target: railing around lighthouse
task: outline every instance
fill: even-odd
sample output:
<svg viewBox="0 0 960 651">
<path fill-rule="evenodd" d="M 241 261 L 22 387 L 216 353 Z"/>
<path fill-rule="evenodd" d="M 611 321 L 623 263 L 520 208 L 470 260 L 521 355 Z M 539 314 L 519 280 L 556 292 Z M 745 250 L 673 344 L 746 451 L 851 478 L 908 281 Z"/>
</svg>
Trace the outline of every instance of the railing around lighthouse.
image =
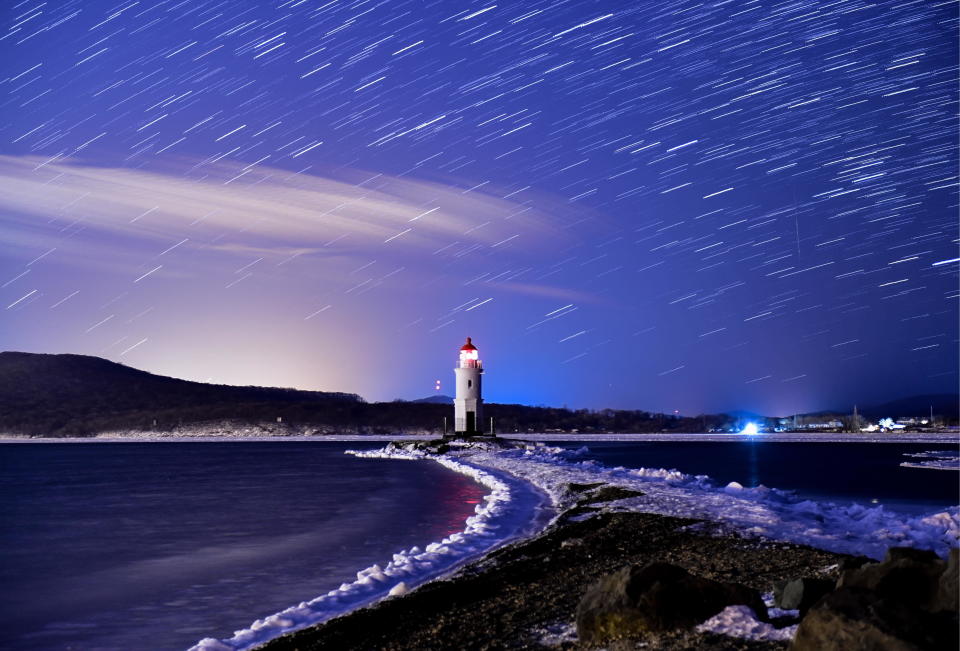
<svg viewBox="0 0 960 651">
<path fill-rule="evenodd" d="M 459 362 L 459 368 L 473 368 L 482 369 L 482 362 L 477 359 L 468 359 L 461 359 Z"/>
</svg>

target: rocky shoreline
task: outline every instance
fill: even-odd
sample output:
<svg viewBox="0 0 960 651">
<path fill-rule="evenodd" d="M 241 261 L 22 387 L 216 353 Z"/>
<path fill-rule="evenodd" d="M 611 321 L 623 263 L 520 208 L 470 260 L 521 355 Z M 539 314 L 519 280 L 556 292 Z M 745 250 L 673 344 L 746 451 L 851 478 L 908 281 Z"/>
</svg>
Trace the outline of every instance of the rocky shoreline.
<svg viewBox="0 0 960 651">
<path fill-rule="evenodd" d="M 877 648 L 918 649 L 955 647 L 957 550 L 953 548 L 949 565 L 932 552 L 892 548 L 884 562 L 746 535 L 713 521 L 618 509 L 615 503 L 645 494 L 607 483 L 566 484 L 560 514 L 540 535 L 505 546 L 448 577 L 312 627 L 281 636 L 258 648 L 271 651 L 342 649 L 610 649 L 842 649 Z M 452 447 L 472 446 L 515 447 L 520 443 L 483 437 L 465 442 L 438 441 L 398 444 L 427 453 L 445 453 Z M 843 646 L 824 646 L 824 639 L 847 636 Z M 875 612 L 904 613 L 877 619 Z"/>
<path fill-rule="evenodd" d="M 708 522 L 643 513 L 601 511 L 602 504 L 629 496 L 610 486 L 571 486 L 584 496 L 537 537 L 506 546 L 445 580 L 432 582 L 406 595 L 394 597 L 311 628 L 285 635 L 259 647 L 269 651 L 337 649 L 570 649 L 591 648 L 578 640 L 574 623 L 578 605 L 589 585 L 625 566 L 664 562 L 682 566 L 700 578 L 742 584 L 761 593 L 773 592 L 775 584 L 805 575 L 835 581 L 843 565 L 852 561 L 853 557 L 793 544 L 745 538 Z M 659 632 L 608 644 L 606 648 L 635 648 L 638 643 L 649 649 L 784 649 L 787 643 L 775 640 L 755 641 L 689 629 L 675 632 Z M 789 627 L 796 619 L 782 617 L 772 624 Z"/>
<path fill-rule="evenodd" d="M 576 639 L 573 624 L 578 604 L 589 585 L 626 565 L 663 561 L 680 565 L 699 576 L 720 581 L 741 583 L 764 593 L 772 591 L 775 583 L 810 574 L 836 580 L 841 563 L 851 557 L 797 545 L 756 541 L 710 531 L 706 523 L 650 514 L 632 513 L 602 513 L 584 520 L 559 523 L 533 539 L 506 547 L 448 579 L 431 583 L 405 596 L 390 599 L 311 628 L 277 638 L 260 648 L 271 651 L 337 649 L 544 649 L 584 649 Z M 651 649 L 785 649 L 785 642 L 748 640 L 687 630 L 647 635 L 638 641 Z M 607 648 L 634 648 L 638 640 L 629 640 Z"/>
<path fill-rule="evenodd" d="M 446 578 L 428 583 L 409 593 L 402 582 L 383 601 L 267 642 L 261 649 L 633 649 L 812 649 L 956 648 L 957 557 L 954 539 L 949 565 L 932 553 L 903 548 L 878 565 L 869 559 L 776 540 L 779 535 L 736 519 L 736 527 L 708 513 L 674 509 L 671 515 L 645 512 L 662 504 L 657 483 L 625 482 L 622 476 L 586 471 L 554 473 L 548 482 L 534 471 L 541 445 L 499 438 L 396 441 L 384 450 L 426 459 L 438 454 L 471 459 L 531 481 L 551 496 L 555 521 L 538 535 L 503 547 Z M 839 630 L 850 640 L 880 639 L 880 646 L 823 646 Z M 249 648 L 250 642 L 205 640 L 211 649 Z M 680 492 L 666 496 L 677 504 L 700 504 L 703 497 Z M 804 527 L 822 527 L 822 518 L 801 523 L 801 542 L 811 542 Z M 656 471 L 674 481 L 684 481 L 676 471 Z M 751 512 L 754 503 L 748 499 L 737 507 Z M 520 465 L 503 465 L 503 458 L 522 460 Z M 868 552 L 881 558 L 886 545 Z M 284 622 L 283 612 L 268 619 Z M 291 621 L 280 630 L 295 628 Z"/>
</svg>

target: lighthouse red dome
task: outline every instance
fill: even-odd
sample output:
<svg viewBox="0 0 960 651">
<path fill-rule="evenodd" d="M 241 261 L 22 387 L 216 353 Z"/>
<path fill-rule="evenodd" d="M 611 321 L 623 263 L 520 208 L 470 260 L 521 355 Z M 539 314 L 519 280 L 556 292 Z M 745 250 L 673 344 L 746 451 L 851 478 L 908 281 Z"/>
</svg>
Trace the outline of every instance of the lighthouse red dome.
<svg viewBox="0 0 960 651">
<path fill-rule="evenodd" d="M 460 351 L 474 351 L 478 349 L 472 344 L 472 337 L 466 337 L 466 343 L 461 347 Z"/>
</svg>

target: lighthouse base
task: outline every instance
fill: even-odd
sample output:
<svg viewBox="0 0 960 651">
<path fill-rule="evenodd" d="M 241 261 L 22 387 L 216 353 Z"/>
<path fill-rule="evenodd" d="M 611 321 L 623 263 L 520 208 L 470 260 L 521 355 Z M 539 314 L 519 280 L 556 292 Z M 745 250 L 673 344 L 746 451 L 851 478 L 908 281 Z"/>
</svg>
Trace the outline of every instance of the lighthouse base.
<svg viewBox="0 0 960 651">
<path fill-rule="evenodd" d="M 483 442 L 496 442 L 502 446 L 502 442 L 508 440 L 498 438 L 495 434 L 475 432 L 457 432 L 455 433 L 445 434 L 442 439 L 446 441 Z"/>
<path fill-rule="evenodd" d="M 477 415 L 475 410 L 466 410 L 461 417 L 459 414 L 455 419 L 455 431 L 462 433 L 477 433 Z"/>
</svg>

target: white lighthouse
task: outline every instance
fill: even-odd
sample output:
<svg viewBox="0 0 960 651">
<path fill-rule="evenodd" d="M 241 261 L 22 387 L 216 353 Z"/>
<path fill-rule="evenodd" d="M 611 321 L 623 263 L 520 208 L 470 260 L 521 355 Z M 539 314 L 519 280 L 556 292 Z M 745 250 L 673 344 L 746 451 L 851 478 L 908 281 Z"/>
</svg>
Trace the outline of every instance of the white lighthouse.
<svg viewBox="0 0 960 651">
<path fill-rule="evenodd" d="M 482 364 L 478 355 L 478 350 L 472 343 L 471 338 L 467 336 L 466 343 L 460 348 L 458 364 L 455 369 L 456 381 L 456 390 L 454 402 L 455 410 L 455 433 L 474 434 L 478 432 L 481 420 L 482 399 L 481 392 L 481 379 L 483 372 Z"/>
</svg>

